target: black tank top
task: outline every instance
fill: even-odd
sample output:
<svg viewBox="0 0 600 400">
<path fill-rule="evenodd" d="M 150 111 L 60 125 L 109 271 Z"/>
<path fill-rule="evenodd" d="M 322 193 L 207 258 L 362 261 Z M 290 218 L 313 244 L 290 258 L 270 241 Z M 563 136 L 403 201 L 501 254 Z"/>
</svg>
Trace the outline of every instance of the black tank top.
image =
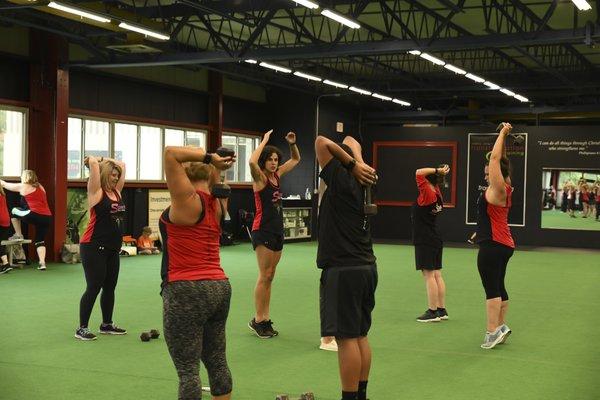
<svg viewBox="0 0 600 400">
<path fill-rule="evenodd" d="M 268 178 L 265 188 L 258 192 L 254 192 L 256 212 L 253 224 L 252 231 L 262 231 L 277 234 L 283 234 L 283 227 L 282 204 L 279 180 L 279 176 L 276 172 L 274 175 L 277 183 L 274 186 Z"/>
<path fill-rule="evenodd" d="M 121 248 L 122 240 L 122 231 L 125 215 L 125 206 L 120 195 L 117 191 L 112 192 L 118 197 L 116 201 L 109 198 L 106 192 L 103 191 L 103 195 L 100 202 L 90 209 L 90 218 L 89 223 L 80 243 L 93 243 L 113 250 L 117 250 Z"/>
</svg>

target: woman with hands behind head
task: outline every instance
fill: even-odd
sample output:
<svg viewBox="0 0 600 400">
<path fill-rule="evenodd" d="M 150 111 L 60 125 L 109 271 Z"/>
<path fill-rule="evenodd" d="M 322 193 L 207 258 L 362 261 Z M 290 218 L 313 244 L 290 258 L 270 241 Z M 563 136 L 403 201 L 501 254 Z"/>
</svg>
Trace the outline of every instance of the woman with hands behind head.
<svg viewBox="0 0 600 400">
<path fill-rule="evenodd" d="M 270 308 L 271 287 L 275 272 L 282 253 L 284 236 L 280 178 L 295 168 L 300 161 L 300 155 L 294 132 L 289 132 L 285 138 L 290 148 L 291 158 L 281 165 L 282 153 L 276 146 L 267 145 L 273 130 L 269 130 L 264 136 L 260 144 L 252 154 L 249 160 L 249 164 L 253 180 L 253 188 L 255 200 L 256 212 L 252 230 L 252 243 L 255 250 L 259 269 L 259 273 L 254 292 L 255 314 L 253 318 L 248 324 L 249 328 L 260 338 L 271 338 L 279 334 L 273 327 L 270 317 Z"/>
<path fill-rule="evenodd" d="M 230 168 L 236 157 L 222 157 L 217 154 L 207 153 L 201 148 L 169 147 L 164 150 L 164 167 L 167 184 L 171 198 L 171 205 L 162 213 L 159 224 L 163 240 L 162 287 L 164 333 L 169 352 L 179 376 L 179 399 L 201 399 L 201 388 L 199 374 L 200 360 L 207 370 L 213 400 L 226 400 L 231 397 L 232 379 L 227 363 L 225 350 L 226 344 L 225 327 L 230 305 L 231 286 L 221 266 L 219 244 L 221 229 L 220 223 L 226 208 L 226 199 L 219 199 L 211 194 L 211 186 L 218 181 L 218 172 Z"/>
</svg>

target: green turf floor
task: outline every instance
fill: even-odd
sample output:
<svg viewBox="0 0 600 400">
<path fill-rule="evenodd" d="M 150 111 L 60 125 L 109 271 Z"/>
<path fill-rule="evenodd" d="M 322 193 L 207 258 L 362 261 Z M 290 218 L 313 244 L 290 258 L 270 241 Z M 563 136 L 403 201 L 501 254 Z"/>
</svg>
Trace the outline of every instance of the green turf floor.
<svg viewBox="0 0 600 400">
<path fill-rule="evenodd" d="M 600 221 L 595 220 L 595 215 L 587 218 L 582 218 L 581 212 L 575 212 L 575 218 L 570 217 L 568 213 L 564 213 L 559 210 L 546 210 L 542 212 L 542 216 L 541 227 L 544 228 L 560 229 L 579 230 L 595 230 L 600 231 Z"/>
<path fill-rule="evenodd" d="M 483 294 L 475 265 L 476 249 L 445 248 L 444 255 L 450 321 L 433 324 L 418 324 L 414 318 L 426 309 L 422 279 L 414 269 L 412 247 L 396 245 L 376 245 L 380 278 L 370 339 L 374 353 L 369 389 L 370 400 L 423 399 L 434 400 L 497 399 L 528 400 L 600 399 L 600 289 L 600 253 L 587 251 L 517 251 L 510 262 L 507 283 L 512 302 L 508 321 L 514 333 L 506 344 L 487 351 L 479 348 L 484 332 Z M 85 286 L 81 265 L 50 265 L 45 273 L 30 268 L 0 275 L 0 400 L 40 400 L 176 399 L 177 379 L 163 339 L 144 343 L 139 340 L 140 331 L 162 327 L 159 281 L 159 256 L 123 258 L 114 321 L 131 332 L 123 337 L 101 337 L 95 342 L 81 342 L 72 337 L 78 321 L 79 298 Z M 256 276 L 255 257 L 248 243 L 222 249 L 222 261 L 234 289 L 228 326 L 228 357 L 234 380 L 234 400 L 273 400 L 276 393 L 312 390 L 320 400 L 340 399 L 336 354 L 318 350 L 319 335 L 317 290 L 319 274 L 314 265 L 315 243 L 286 244 L 274 285 L 271 312 L 280 336 L 269 340 L 256 339 L 245 325 L 253 314 L 252 291 Z M 101 320 L 97 303 L 90 324 L 95 329 Z"/>
</svg>

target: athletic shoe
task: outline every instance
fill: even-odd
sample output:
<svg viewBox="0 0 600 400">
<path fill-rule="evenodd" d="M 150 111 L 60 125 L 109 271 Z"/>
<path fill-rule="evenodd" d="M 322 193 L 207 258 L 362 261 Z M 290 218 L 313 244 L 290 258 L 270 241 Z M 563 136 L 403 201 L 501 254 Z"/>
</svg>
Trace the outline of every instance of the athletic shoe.
<svg viewBox="0 0 600 400">
<path fill-rule="evenodd" d="M 501 331 L 502 329 L 503 335 L 503 336 L 501 340 L 498 344 L 504 344 L 509 335 L 513 332 L 512 331 L 506 324 L 504 324 L 500 326 Z"/>
<path fill-rule="evenodd" d="M 484 349 L 491 349 L 501 342 L 505 335 L 500 327 L 498 327 L 494 332 L 485 334 L 484 341 L 481 345 L 480 347 Z"/>
<path fill-rule="evenodd" d="M 428 309 L 425 313 L 417 318 L 418 323 L 419 322 L 438 322 L 440 321 L 440 317 L 438 316 L 436 311 L 431 311 L 433 310 Z"/>
<path fill-rule="evenodd" d="M 323 340 L 322 339 L 319 348 L 319 349 L 329 351 L 337 352 L 338 350 L 337 342 L 334 340 L 328 343 L 323 342 Z"/>
<path fill-rule="evenodd" d="M 248 327 L 260 338 L 264 339 L 271 338 L 278 335 L 278 331 L 275 331 L 272 327 L 272 320 L 267 320 L 259 322 L 256 322 L 254 318 L 248 323 Z"/>
<path fill-rule="evenodd" d="M 31 213 L 31 210 L 14 207 L 11 211 L 12 215 L 16 216 L 23 217 Z"/>
<path fill-rule="evenodd" d="M 9 264 L 7 264 L 0 267 L 0 274 L 4 274 L 7 273 L 13 269 Z"/>
<path fill-rule="evenodd" d="M 102 334 L 119 335 L 123 335 L 127 333 L 128 332 L 124 329 L 120 328 L 113 323 L 107 324 L 102 324 L 100 325 L 99 332 Z"/>
<path fill-rule="evenodd" d="M 44 264 L 38 264 L 40 265 L 36 268 L 41 271 L 45 271 L 46 269 L 46 265 Z"/>
<path fill-rule="evenodd" d="M 8 238 L 8 240 L 12 241 L 15 240 L 22 240 L 24 239 L 23 235 L 20 235 L 15 233 L 15 234 Z"/>
<path fill-rule="evenodd" d="M 98 338 L 86 327 L 81 327 L 77 329 L 75 334 L 75 338 L 86 341 L 96 340 Z"/>
<path fill-rule="evenodd" d="M 449 319 L 447 311 L 445 308 L 438 308 L 436 311 L 436 313 L 440 320 L 447 320 Z"/>
</svg>

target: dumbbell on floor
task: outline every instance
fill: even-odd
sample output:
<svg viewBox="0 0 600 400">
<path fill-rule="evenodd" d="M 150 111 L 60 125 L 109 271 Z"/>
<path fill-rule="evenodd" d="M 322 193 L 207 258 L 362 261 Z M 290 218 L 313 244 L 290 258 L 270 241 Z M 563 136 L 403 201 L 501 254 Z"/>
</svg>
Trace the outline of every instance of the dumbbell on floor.
<svg viewBox="0 0 600 400">
<path fill-rule="evenodd" d="M 140 334 L 140 338 L 143 342 L 147 342 L 151 340 L 152 339 L 157 339 L 160 335 L 159 331 L 155 329 L 153 329 L 148 332 L 142 332 L 141 336 Z"/>
<path fill-rule="evenodd" d="M 301 394 L 299 398 L 290 398 L 289 395 L 285 394 L 281 394 L 276 396 L 276 400 L 315 400 L 314 394 L 311 392 L 306 392 L 302 394 Z"/>
</svg>

